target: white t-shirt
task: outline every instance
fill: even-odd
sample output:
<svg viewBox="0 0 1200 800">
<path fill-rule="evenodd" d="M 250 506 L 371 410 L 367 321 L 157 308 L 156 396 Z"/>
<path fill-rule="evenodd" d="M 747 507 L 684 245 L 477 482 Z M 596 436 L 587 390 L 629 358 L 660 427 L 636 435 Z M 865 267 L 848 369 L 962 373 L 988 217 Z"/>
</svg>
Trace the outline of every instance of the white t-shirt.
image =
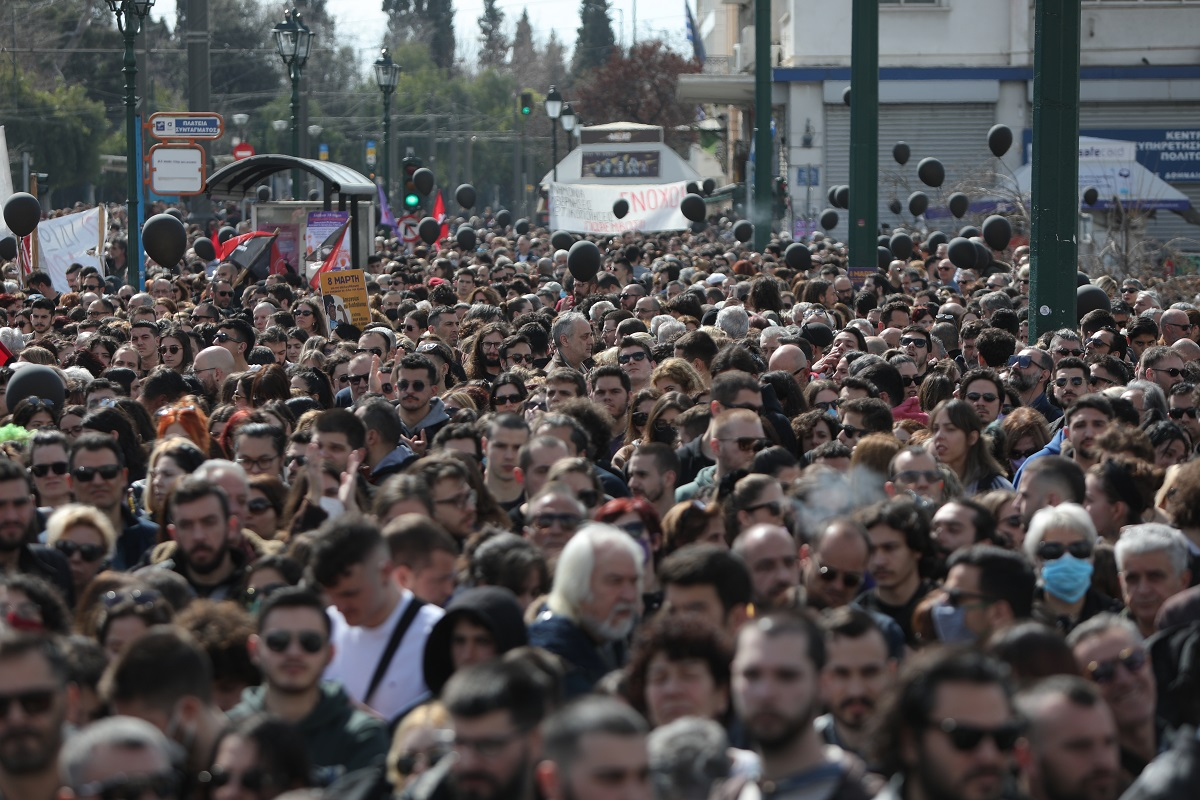
<svg viewBox="0 0 1200 800">
<path fill-rule="evenodd" d="M 326 609 L 332 621 L 332 642 L 337 650 L 323 677 L 340 682 L 355 701 L 362 702 L 379 661 L 397 623 L 413 598 L 412 592 L 404 590 L 400 601 L 392 613 L 382 624 L 374 628 L 349 626 L 333 605 Z M 426 603 L 420 609 L 406 632 L 373 696 L 370 707 L 386 719 L 391 720 L 424 698 L 429 691 L 423 676 L 423 654 L 426 641 L 433 626 L 444 614 L 442 608 Z"/>
</svg>

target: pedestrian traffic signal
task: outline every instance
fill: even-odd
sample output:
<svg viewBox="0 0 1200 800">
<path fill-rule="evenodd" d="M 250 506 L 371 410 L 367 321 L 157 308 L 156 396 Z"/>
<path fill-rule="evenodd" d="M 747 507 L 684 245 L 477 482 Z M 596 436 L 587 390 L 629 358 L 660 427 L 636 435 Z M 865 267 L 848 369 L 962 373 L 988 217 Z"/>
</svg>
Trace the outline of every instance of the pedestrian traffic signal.
<svg viewBox="0 0 1200 800">
<path fill-rule="evenodd" d="M 522 92 L 520 96 L 520 113 L 524 116 L 528 116 L 532 113 L 533 99 L 531 92 Z"/>
<path fill-rule="evenodd" d="M 404 194 L 403 203 L 406 211 L 412 211 L 420 208 L 420 197 L 414 181 L 414 175 L 422 166 L 421 160 L 414 156 L 407 156 L 402 160 L 404 177 Z"/>
</svg>

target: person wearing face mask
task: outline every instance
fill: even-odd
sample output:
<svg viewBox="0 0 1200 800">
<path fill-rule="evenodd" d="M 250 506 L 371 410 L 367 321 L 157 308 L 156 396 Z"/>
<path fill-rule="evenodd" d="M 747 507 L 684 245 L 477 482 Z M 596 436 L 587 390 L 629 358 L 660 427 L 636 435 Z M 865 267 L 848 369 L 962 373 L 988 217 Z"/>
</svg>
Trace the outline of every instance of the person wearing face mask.
<svg viewBox="0 0 1200 800">
<path fill-rule="evenodd" d="M 1121 603 L 1092 588 L 1093 561 L 1098 535 L 1090 516 L 1083 506 L 1072 501 L 1044 508 L 1033 514 L 1024 543 L 1025 553 L 1036 565 L 1039 575 L 1039 586 L 1035 593 L 1034 618 L 1056 628 L 1065 635 L 1081 623 L 1102 612 L 1120 612 Z"/>
<path fill-rule="evenodd" d="M 939 640 L 947 644 L 983 641 L 999 630 L 1031 617 L 1036 578 L 1033 568 L 1022 555 L 987 544 L 977 544 L 956 551 L 947 562 L 947 576 L 942 588 L 943 597 L 931 608 L 931 620 Z"/>
</svg>

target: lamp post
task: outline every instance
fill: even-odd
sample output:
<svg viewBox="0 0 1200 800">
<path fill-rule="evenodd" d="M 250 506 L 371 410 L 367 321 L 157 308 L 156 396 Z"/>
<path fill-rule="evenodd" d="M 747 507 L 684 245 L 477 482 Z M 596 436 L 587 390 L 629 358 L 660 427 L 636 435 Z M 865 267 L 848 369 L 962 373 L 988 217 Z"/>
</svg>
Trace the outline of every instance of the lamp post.
<svg viewBox="0 0 1200 800">
<path fill-rule="evenodd" d="M 309 56 L 313 34 L 303 22 L 300 13 L 295 8 L 285 9 L 284 20 L 273 28 L 277 52 L 288 69 L 291 84 L 290 123 L 292 142 L 291 155 L 297 158 L 300 154 L 299 107 L 300 103 L 299 84 L 303 69 Z M 293 170 L 292 183 L 294 194 L 299 185 L 299 177 L 298 170 Z"/>
<path fill-rule="evenodd" d="M 135 46 L 135 39 L 155 0 L 107 0 L 109 8 L 115 15 L 118 27 L 124 38 L 124 57 L 122 70 L 125 80 L 127 179 L 127 220 L 126 283 L 134 277 L 131 271 L 132 263 L 137 262 L 137 289 L 144 289 L 144 259 L 141 253 L 140 232 L 138 220 L 141 187 L 138 182 L 140 151 L 138 136 L 136 85 L 137 64 Z"/>
<path fill-rule="evenodd" d="M 383 47 L 380 58 L 374 63 L 376 82 L 383 96 L 383 119 L 382 168 L 384 195 L 390 201 L 391 184 L 390 165 L 390 100 L 398 82 L 401 69 L 399 65 L 393 62 L 388 49 Z"/>
<path fill-rule="evenodd" d="M 566 138 L 568 153 L 572 150 L 572 135 L 576 127 L 578 119 L 569 102 L 565 103 L 561 113 L 560 119 L 562 128 L 567 134 Z"/>
<path fill-rule="evenodd" d="M 557 128 L 554 124 L 559 118 L 563 109 L 563 99 L 556 86 L 552 85 L 544 101 L 544 105 L 547 116 L 552 121 L 552 150 L 553 172 L 553 181 L 557 184 Z"/>
</svg>

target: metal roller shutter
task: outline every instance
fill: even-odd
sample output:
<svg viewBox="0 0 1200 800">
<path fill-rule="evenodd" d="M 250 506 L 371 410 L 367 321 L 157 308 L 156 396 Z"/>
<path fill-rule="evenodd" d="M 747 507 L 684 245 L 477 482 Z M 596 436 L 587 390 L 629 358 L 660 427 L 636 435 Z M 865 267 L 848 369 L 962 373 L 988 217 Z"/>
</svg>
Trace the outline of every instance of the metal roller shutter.
<svg viewBox="0 0 1200 800">
<path fill-rule="evenodd" d="M 879 221 L 896 227 L 913 225 L 907 209 L 907 199 L 912 192 L 920 190 L 930 197 L 930 207 L 944 206 L 946 196 L 953 192 L 957 183 L 982 170 L 988 170 L 995 163 L 987 147 L 987 132 L 995 123 L 995 106 L 988 104 L 881 105 L 879 124 Z M 826 144 L 826 186 L 849 183 L 850 110 L 847 106 L 827 104 L 825 108 Z M 921 158 L 936 156 L 945 166 L 946 176 L 939 201 L 938 190 L 927 187 L 917 178 L 916 170 Z M 911 157 L 904 167 L 898 166 L 891 153 L 897 141 L 905 141 L 911 148 Z M 847 211 L 839 210 L 839 226 L 831 232 L 842 242 L 848 237 Z M 887 208 L 892 197 L 900 198 L 903 208 L 899 218 Z"/>
<path fill-rule="evenodd" d="M 1133 103 L 1093 104 L 1081 104 L 1080 129 L 1161 128 L 1200 128 L 1200 104 Z M 1157 211 L 1154 218 L 1148 222 L 1146 230 L 1149 237 L 1165 243 L 1180 238 L 1191 240 L 1178 244 L 1187 251 L 1200 251 L 1200 226 L 1190 224 L 1177 214 L 1169 211 Z M 1172 185 L 1190 198 L 1194 208 L 1200 210 L 1200 183 L 1178 183 Z"/>
</svg>

